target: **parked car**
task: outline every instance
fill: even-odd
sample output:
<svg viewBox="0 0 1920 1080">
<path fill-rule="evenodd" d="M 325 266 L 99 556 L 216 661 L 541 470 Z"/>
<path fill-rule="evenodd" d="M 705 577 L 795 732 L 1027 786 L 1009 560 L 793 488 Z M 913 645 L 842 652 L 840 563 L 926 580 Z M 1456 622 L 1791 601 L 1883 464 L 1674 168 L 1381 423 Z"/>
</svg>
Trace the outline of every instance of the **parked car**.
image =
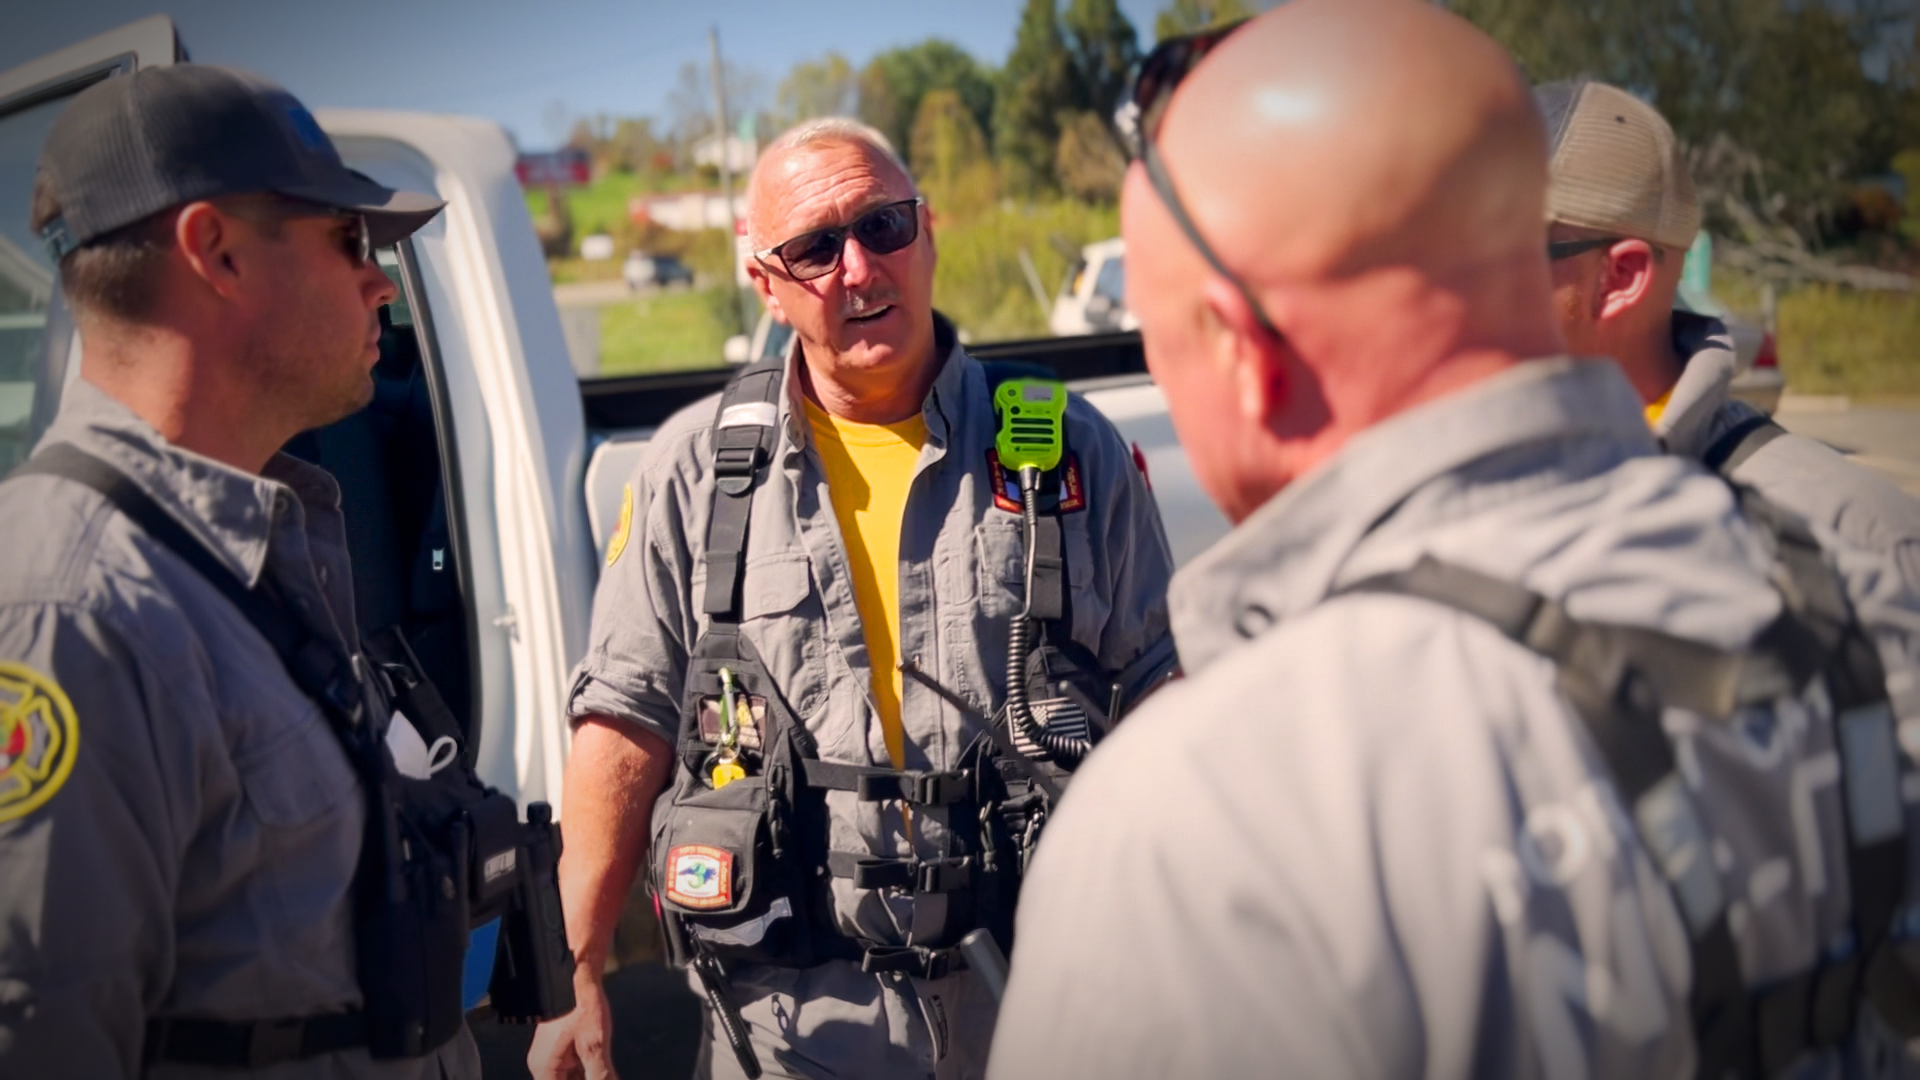
<svg viewBox="0 0 1920 1080">
<path fill-rule="evenodd" d="M 633 251 L 628 254 L 622 268 L 623 277 L 629 290 L 638 290 L 647 286 L 666 288 L 676 285 L 691 286 L 694 281 L 693 271 L 673 255 L 652 255 L 638 251 Z"/>
<path fill-rule="evenodd" d="M 1139 323 L 1125 305 L 1124 239 L 1114 238 L 1086 245 L 1070 271 L 1065 277 L 1049 318 L 1049 327 L 1055 335 L 1064 336 L 1136 330 Z"/>
</svg>

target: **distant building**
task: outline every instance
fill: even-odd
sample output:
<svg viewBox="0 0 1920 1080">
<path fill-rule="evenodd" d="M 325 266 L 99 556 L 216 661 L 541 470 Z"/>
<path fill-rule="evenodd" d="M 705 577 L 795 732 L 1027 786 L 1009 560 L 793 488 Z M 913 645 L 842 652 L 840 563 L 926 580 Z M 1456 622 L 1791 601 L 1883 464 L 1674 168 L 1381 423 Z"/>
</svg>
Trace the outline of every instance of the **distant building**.
<svg viewBox="0 0 1920 1080">
<path fill-rule="evenodd" d="M 744 218 L 747 212 L 744 191 L 733 196 L 733 213 L 729 214 L 726 200 L 721 194 L 712 192 L 692 192 L 684 194 L 635 197 L 629 201 L 629 218 L 637 224 L 651 221 L 665 228 L 682 231 L 716 228 L 732 229 L 735 217 Z"/>
<path fill-rule="evenodd" d="M 758 156 L 758 147 L 756 141 L 737 135 L 728 135 L 724 142 L 727 166 L 734 174 L 744 174 L 751 170 Z M 717 169 L 721 167 L 722 144 L 718 137 L 710 135 L 694 142 L 691 149 L 691 155 L 695 164 L 713 167 Z"/>
</svg>

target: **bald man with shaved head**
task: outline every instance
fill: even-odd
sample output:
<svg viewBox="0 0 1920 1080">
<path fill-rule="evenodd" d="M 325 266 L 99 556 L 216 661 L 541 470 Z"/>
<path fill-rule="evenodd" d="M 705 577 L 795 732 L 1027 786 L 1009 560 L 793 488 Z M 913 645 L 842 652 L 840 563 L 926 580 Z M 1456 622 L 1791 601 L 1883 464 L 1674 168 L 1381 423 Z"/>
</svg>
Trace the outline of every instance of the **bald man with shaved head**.
<svg viewBox="0 0 1920 1080">
<path fill-rule="evenodd" d="M 1031 551 L 1013 464 L 997 458 L 993 380 L 931 306 L 935 260 L 931 212 L 884 136 L 849 119 L 809 121 L 773 142 L 755 169 L 749 200 L 752 281 L 772 315 L 794 328 L 788 356 L 744 370 L 717 399 L 692 405 L 660 427 L 636 471 L 596 598 L 590 645 L 569 700 L 577 725 L 567 776 L 561 879 L 580 1008 L 539 1031 L 530 1062 L 537 1077 L 606 1076 L 611 1023 L 601 977 L 614 925 L 638 870 L 645 867 L 675 964 L 688 966 L 710 1012 L 698 1076 L 980 1078 L 996 1005 L 958 943 L 977 928 L 1008 947 L 1019 872 L 1068 754 L 1017 749 L 975 710 L 999 711 L 1017 668 L 1048 731 L 1064 737 L 1073 714 L 1053 687 L 1070 684 L 1128 706 L 1174 667 L 1164 599 L 1172 557 L 1145 481 L 1111 423 L 1057 386 L 1029 388 L 1064 406 L 1065 455 L 1041 475 Z M 1031 619 L 1036 651 L 1015 649 L 1014 623 Z"/>
<path fill-rule="evenodd" d="M 1196 475 L 1237 528 L 1178 574 L 1169 603 L 1186 678 L 1149 701 L 1088 760 L 1043 840 L 1027 879 L 989 1074 L 995 1080 L 1077 1077 L 1660 1077 L 1752 1075 L 1804 1061 L 1834 1017 L 1807 1003 L 1844 1001 L 1862 967 L 1846 965 L 1848 867 L 1834 784 L 1836 756 L 1828 683 L 1768 668 L 1755 643 L 1789 621 L 1767 575 L 1774 558 L 1725 485 L 1690 462 L 1659 454 L 1634 391 L 1612 362 L 1567 358 L 1550 301 L 1544 206 L 1548 179 L 1544 126 L 1511 59 L 1459 17 L 1413 0 L 1295 0 L 1240 26 L 1163 44 L 1146 61 L 1119 119 L 1133 158 L 1122 196 L 1131 306 Z M 1892 731 L 1884 710 L 1851 713 L 1880 781 L 1891 775 Z M 1850 791 L 1898 818 L 1897 783 L 1862 780 Z"/>
</svg>

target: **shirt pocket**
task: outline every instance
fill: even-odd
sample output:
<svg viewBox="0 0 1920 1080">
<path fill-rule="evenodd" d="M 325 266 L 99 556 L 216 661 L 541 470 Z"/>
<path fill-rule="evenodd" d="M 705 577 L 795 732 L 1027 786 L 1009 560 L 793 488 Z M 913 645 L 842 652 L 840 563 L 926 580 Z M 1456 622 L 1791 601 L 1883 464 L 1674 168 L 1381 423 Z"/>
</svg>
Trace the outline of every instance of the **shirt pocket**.
<svg viewBox="0 0 1920 1080">
<path fill-rule="evenodd" d="M 980 612 L 991 619 L 1009 619 L 1025 608 L 1026 547 L 1023 522 L 1020 517 L 995 510 L 975 528 L 975 555 Z"/>
<path fill-rule="evenodd" d="M 338 739 L 316 706 L 303 699 L 301 713 L 284 731 L 274 732 L 235 763 L 247 801 L 262 824 L 275 829 L 297 829 L 340 807 L 353 791 L 355 776 Z"/>
</svg>

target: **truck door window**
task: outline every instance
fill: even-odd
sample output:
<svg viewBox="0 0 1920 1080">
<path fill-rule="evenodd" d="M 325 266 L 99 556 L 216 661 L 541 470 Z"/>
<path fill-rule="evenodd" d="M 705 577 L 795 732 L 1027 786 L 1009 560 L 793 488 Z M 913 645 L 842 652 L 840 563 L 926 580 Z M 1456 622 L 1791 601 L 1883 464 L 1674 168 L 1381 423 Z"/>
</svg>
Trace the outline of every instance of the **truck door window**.
<svg viewBox="0 0 1920 1080">
<path fill-rule="evenodd" d="M 47 330 L 57 298 L 56 271 L 44 247 L 30 231 L 27 221 L 38 154 L 51 125 L 71 98 L 63 95 L 0 116 L 0 476 L 24 459 L 51 415 L 64 373 L 68 344 L 65 333 L 50 341 Z"/>
</svg>

